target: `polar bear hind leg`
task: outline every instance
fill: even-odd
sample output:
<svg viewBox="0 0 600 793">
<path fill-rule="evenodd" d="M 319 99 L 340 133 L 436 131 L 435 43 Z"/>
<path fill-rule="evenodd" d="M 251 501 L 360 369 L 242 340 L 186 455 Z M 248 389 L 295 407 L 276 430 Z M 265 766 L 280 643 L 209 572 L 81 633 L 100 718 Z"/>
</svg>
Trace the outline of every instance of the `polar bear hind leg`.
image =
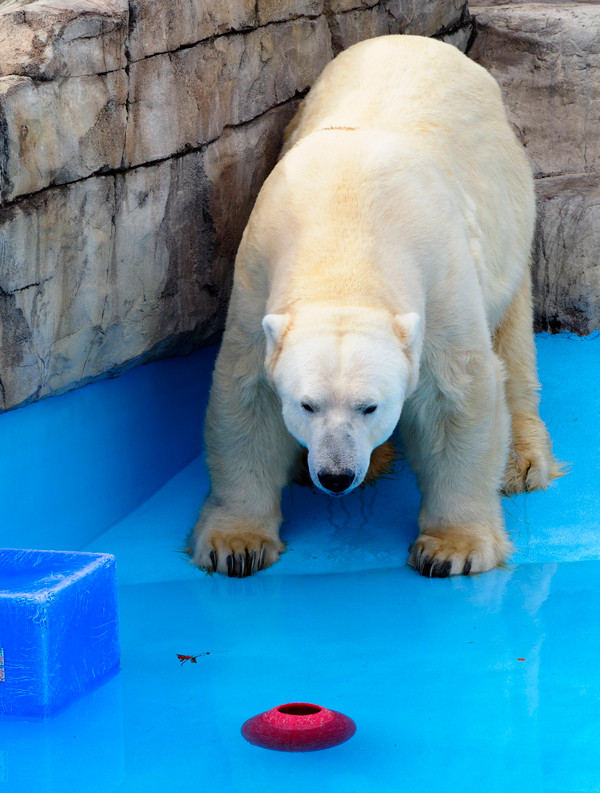
<svg viewBox="0 0 600 793">
<path fill-rule="evenodd" d="M 526 275 L 493 339 L 495 353 L 504 361 L 506 373 L 505 389 L 507 403 L 511 418 L 511 429 L 512 439 L 508 462 L 504 477 L 503 491 L 506 495 L 546 489 L 550 482 L 564 473 L 562 467 L 553 456 L 548 432 L 539 415 L 539 384 L 537 376 L 535 343 L 532 328 L 531 283 L 529 268 Z"/>
</svg>

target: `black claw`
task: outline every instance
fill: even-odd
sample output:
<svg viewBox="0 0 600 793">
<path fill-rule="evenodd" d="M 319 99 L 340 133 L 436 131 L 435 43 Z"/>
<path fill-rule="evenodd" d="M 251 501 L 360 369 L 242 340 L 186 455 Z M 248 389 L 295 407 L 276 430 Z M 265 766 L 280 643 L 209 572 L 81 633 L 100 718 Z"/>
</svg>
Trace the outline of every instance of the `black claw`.
<svg viewBox="0 0 600 793">
<path fill-rule="evenodd" d="M 433 578 L 442 577 L 443 562 L 438 559 L 434 559 L 431 569 L 430 576 Z"/>
<path fill-rule="evenodd" d="M 217 556 L 215 551 L 214 550 L 210 552 L 210 557 L 212 565 L 212 571 L 215 572 L 217 571 Z"/>
<path fill-rule="evenodd" d="M 465 563 L 463 570 L 463 575 L 469 575 L 471 570 L 472 565 L 472 561 L 469 557 Z"/>
<path fill-rule="evenodd" d="M 254 549 L 250 555 L 249 565 L 250 571 L 250 575 L 254 574 L 254 573 L 256 569 L 257 553 Z"/>
<path fill-rule="evenodd" d="M 264 567 L 265 560 L 266 556 L 266 547 L 263 547 L 261 551 L 260 557 L 257 569 L 261 571 Z"/>
<path fill-rule="evenodd" d="M 228 555 L 227 558 L 227 568 L 229 578 L 234 576 L 234 558 L 232 555 Z"/>
<path fill-rule="evenodd" d="M 452 563 L 447 558 L 445 562 L 439 561 L 435 567 L 434 573 L 433 573 L 436 578 L 448 578 L 452 569 Z"/>
<path fill-rule="evenodd" d="M 245 551 L 244 553 L 240 553 L 236 555 L 236 560 L 237 564 L 236 565 L 238 573 L 239 578 L 245 577 L 246 573 L 245 571 L 246 565 L 246 556 Z"/>
<path fill-rule="evenodd" d="M 419 557 L 419 570 L 422 575 L 426 577 L 431 577 L 432 573 L 432 569 L 434 561 L 431 557 L 425 556 L 427 557 Z"/>
<path fill-rule="evenodd" d="M 423 576 L 433 578 L 444 578 L 449 576 L 452 567 L 452 563 L 450 560 L 442 561 L 434 557 L 425 556 L 417 558 L 417 568 Z"/>
<path fill-rule="evenodd" d="M 422 551 L 418 551 L 415 555 L 413 559 L 413 565 L 416 570 L 420 573 L 421 573 L 422 560 Z"/>
</svg>

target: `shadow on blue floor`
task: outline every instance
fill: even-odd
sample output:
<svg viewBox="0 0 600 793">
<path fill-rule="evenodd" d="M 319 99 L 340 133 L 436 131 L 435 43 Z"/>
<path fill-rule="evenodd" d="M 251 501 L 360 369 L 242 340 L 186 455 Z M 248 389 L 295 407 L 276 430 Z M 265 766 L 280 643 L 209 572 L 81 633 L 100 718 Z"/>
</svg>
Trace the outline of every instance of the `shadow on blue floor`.
<svg viewBox="0 0 600 793">
<path fill-rule="evenodd" d="M 215 350 L 157 364 L 0 417 L 0 440 L 4 518 L 0 534 L 2 545 L 91 550 L 115 553 L 119 580 L 122 668 L 118 677 L 46 723 L 0 721 L 0 791 L 169 791 L 208 786 L 227 791 L 268 790 L 279 784 L 289 791 L 456 791 L 600 792 L 600 408 L 595 390 L 600 371 L 600 333 L 582 340 L 568 335 L 538 337 L 543 416 L 551 429 L 556 455 L 572 467 L 549 491 L 505 500 L 505 512 L 517 552 L 509 566 L 478 577 L 428 581 L 406 567 L 407 549 L 415 535 L 418 493 L 410 470 L 337 501 L 298 487 L 285 494 L 283 536 L 289 547 L 278 564 L 251 579 L 235 580 L 200 573 L 180 553 L 208 486 L 201 452 L 201 418 Z M 359 727 L 355 737 L 342 746 L 316 753 L 282 754 L 249 746 L 238 733 L 245 718 L 293 699 L 314 702 L 349 714 Z M 178 663 L 176 655 L 204 653 L 195 665 Z"/>
</svg>

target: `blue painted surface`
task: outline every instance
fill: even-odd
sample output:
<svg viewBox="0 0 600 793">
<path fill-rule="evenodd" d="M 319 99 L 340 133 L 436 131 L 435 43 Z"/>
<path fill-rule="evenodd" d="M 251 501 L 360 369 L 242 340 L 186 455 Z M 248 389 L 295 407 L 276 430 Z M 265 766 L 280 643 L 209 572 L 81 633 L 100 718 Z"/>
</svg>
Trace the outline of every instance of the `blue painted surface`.
<svg viewBox="0 0 600 793">
<path fill-rule="evenodd" d="M 117 586 L 114 557 L 106 554 L 7 549 L 0 549 L 0 716 L 48 717 L 117 673 L 119 665 L 119 648 Z"/>
<path fill-rule="evenodd" d="M 202 430 L 197 407 L 205 402 L 209 387 L 215 352 L 210 348 L 187 358 L 171 359 L 136 369 L 117 379 L 102 381 L 65 395 L 48 399 L 25 408 L 0 415 L 0 478 L 2 497 L 2 521 L 10 535 L 19 538 L 13 543 L 16 547 L 47 548 L 49 538 L 54 549 L 73 550 L 125 516 L 201 452 Z"/>
<path fill-rule="evenodd" d="M 279 785 L 290 791 L 452 791 L 465 790 L 590 793 L 600 791 L 600 412 L 596 389 L 600 371 L 600 336 L 582 339 L 566 336 L 538 338 L 543 414 L 553 437 L 555 453 L 572 467 L 549 491 L 504 500 L 508 525 L 517 551 L 509 567 L 471 578 L 425 580 L 406 567 L 407 547 L 415 536 L 418 495 L 410 471 L 337 501 L 298 487 L 284 498 L 286 553 L 276 566 L 250 579 L 234 580 L 199 573 L 180 553 L 208 486 L 202 458 L 194 459 L 148 498 L 104 530 L 81 528 L 79 548 L 117 555 L 123 668 L 115 679 L 43 725 L 0 723 L 0 780 L 9 791 L 119 790 L 148 792 L 209 786 L 229 791 L 268 790 Z M 357 734 L 344 745 L 318 753 L 282 754 L 248 745 L 238 733 L 244 720 L 279 703 L 312 701 L 348 714 L 357 723 Z M 201 420 L 190 398 L 191 411 L 176 416 L 167 396 L 184 382 L 195 392 L 207 383 L 193 355 L 176 370 L 163 369 L 165 422 L 192 429 Z M 126 388 L 131 372 L 117 381 L 87 387 L 72 398 L 90 393 L 88 420 L 95 421 L 93 395 L 100 386 Z M 58 515 L 43 524 L 43 545 L 51 547 L 54 536 L 64 538 Z M 95 465 L 95 448 L 79 449 L 76 467 L 84 471 Z M 118 451 L 122 471 L 141 464 L 136 450 Z M 15 546 L 16 523 L 0 527 L 0 542 Z M 77 491 L 82 505 L 99 497 L 89 482 Z M 28 525 L 26 503 L 18 528 L 38 538 L 40 529 Z M 175 655 L 205 653 L 196 664 L 180 664 Z M 25 466 L 32 450 L 16 445 L 17 465 Z M 102 499 L 121 501 L 122 495 L 103 488 Z M 43 490 L 44 470 L 37 470 L 38 484 Z M 50 411 L 51 399 L 35 408 Z"/>
</svg>

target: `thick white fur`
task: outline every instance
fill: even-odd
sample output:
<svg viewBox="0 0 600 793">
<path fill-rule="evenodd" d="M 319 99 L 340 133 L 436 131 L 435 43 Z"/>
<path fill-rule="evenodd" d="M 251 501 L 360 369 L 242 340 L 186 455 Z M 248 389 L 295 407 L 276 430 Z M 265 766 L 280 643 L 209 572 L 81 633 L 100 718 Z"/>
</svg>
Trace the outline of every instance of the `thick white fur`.
<svg viewBox="0 0 600 793">
<path fill-rule="evenodd" d="M 503 524 L 499 493 L 503 485 L 511 492 L 545 486 L 558 471 L 538 411 L 528 266 L 534 219 L 533 183 L 528 163 L 507 122 L 495 79 L 451 46 L 422 37 L 390 36 L 363 42 L 342 53 L 325 69 L 287 130 L 283 156 L 262 188 L 240 246 L 226 330 L 215 371 L 206 424 L 206 446 L 212 486 L 189 548 L 197 566 L 243 576 L 274 562 L 284 547 L 279 538 L 281 489 L 287 483 L 301 444 L 308 448 L 311 479 L 322 489 L 341 475 L 344 493 L 357 486 L 365 475 L 373 448 L 387 439 L 399 422 L 422 495 L 418 537 L 408 561 L 425 575 L 483 572 L 506 560 L 510 547 Z"/>
</svg>

